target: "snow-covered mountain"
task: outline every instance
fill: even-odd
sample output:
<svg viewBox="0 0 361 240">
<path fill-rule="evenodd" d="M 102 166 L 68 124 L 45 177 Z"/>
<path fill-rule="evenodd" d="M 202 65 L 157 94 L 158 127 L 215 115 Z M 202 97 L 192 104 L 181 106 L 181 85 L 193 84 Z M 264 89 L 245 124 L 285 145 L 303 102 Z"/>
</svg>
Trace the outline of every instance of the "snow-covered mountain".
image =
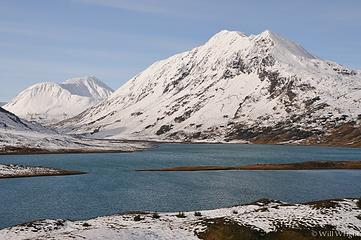
<svg viewBox="0 0 361 240">
<path fill-rule="evenodd" d="M 0 107 L 6 104 L 6 102 L 0 102 Z"/>
<path fill-rule="evenodd" d="M 35 121 L 46 124 L 57 122 L 75 116 L 88 108 L 98 103 L 110 95 L 114 91 L 96 78 L 91 76 L 87 77 L 75 78 L 67 80 L 63 83 L 59 84 L 50 82 L 36 84 L 24 90 L 8 103 L 2 107 L 3 108 L 19 116 L 28 120 Z"/>
<path fill-rule="evenodd" d="M 73 118 L 63 122 L 58 125 L 65 133 L 85 134 L 99 138 L 116 138 L 194 141 L 200 140 L 213 141 L 242 141 L 275 143 L 288 141 L 312 143 L 361 144 L 360 120 L 361 116 L 361 72 L 350 69 L 333 62 L 323 60 L 314 56 L 297 44 L 269 31 L 250 36 L 234 31 L 220 31 L 202 46 L 155 63 L 130 80 L 105 100 Z M 334 135 L 341 134 L 337 139 L 342 142 L 334 142 Z"/>
</svg>

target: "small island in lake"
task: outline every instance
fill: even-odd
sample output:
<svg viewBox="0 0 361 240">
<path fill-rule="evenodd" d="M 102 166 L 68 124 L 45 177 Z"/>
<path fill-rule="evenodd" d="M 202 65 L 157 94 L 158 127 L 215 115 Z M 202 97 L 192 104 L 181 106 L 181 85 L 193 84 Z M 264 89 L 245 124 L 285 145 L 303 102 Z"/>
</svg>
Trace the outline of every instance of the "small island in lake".
<svg viewBox="0 0 361 240">
<path fill-rule="evenodd" d="M 355 170 L 361 170 L 361 161 L 306 161 L 308 162 L 284 163 L 266 163 L 268 164 L 261 163 L 249 165 L 239 166 L 182 166 L 169 168 L 155 169 L 142 169 L 136 171 L 206 171 L 229 170 L 330 170 L 334 169 Z"/>
<path fill-rule="evenodd" d="M 10 164 L 11 165 L 6 165 L 0 164 L 0 179 L 7 178 L 33 177 L 40 176 L 55 176 L 68 175 L 72 175 L 85 174 L 85 172 L 78 171 L 74 170 L 67 170 L 54 168 L 40 167 L 27 166 Z"/>
</svg>

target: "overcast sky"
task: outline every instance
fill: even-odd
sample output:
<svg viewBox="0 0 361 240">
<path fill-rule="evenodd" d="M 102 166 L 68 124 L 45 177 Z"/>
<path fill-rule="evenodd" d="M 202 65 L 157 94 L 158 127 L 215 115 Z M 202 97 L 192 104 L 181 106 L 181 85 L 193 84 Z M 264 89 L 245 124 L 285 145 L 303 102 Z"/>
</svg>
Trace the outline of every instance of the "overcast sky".
<svg viewBox="0 0 361 240">
<path fill-rule="evenodd" d="M 269 29 L 304 46 L 311 54 L 357 69 L 361 69 L 361 0 L 304 0 L 300 1 L 282 0 L 224 0 L 220 1 L 206 0 L 42 0 L 0 0 L 0 101 L 8 101 L 20 91 L 34 83 L 48 81 L 61 82 L 68 78 L 86 75 L 94 75 L 114 89 L 119 88 L 123 83 L 155 61 L 192 48 L 204 42 L 214 34 L 222 29 L 235 30 L 250 34 L 255 34 Z"/>
</svg>

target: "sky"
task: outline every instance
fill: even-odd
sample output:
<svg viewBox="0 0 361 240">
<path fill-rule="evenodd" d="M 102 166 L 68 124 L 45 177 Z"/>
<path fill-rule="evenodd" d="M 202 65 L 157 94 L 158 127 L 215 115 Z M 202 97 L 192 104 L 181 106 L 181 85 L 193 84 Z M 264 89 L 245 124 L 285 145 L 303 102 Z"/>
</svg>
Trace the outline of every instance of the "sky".
<svg viewBox="0 0 361 240">
<path fill-rule="evenodd" d="M 304 0 L 300 1 L 282 0 L 125 0 L 0 0 L 0 101 L 8 101 L 22 90 L 35 83 L 48 81 L 61 82 L 69 78 L 90 75 L 94 75 L 111 87 L 117 89 L 128 80 L 154 62 L 193 48 L 205 42 L 213 35 L 223 29 L 240 31 L 246 34 L 257 34 L 268 29 L 286 38 L 296 41 L 314 55 L 324 59 L 331 60 L 355 69 L 361 69 L 361 0 Z"/>
</svg>

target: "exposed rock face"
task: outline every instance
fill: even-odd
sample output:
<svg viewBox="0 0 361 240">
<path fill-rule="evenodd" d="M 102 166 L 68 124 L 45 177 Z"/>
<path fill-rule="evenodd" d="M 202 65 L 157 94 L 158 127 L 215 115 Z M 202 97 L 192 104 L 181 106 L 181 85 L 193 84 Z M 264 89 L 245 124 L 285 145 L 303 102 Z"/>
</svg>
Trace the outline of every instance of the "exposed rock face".
<svg viewBox="0 0 361 240">
<path fill-rule="evenodd" d="M 298 142 L 303 143 L 332 143 L 344 145 L 360 145 L 361 87 L 361 73 L 331 62 L 314 57 L 300 46 L 269 31 L 257 35 L 247 36 L 239 32 L 229 31 L 221 31 L 202 46 L 155 63 L 129 81 L 104 101 L 73 118 L 58 125 L 59 129 L 67 133 L 84 134 L 99 138 L 155 139 L 162 140 L 197 141 L 226 141 L 241 140 L 260 143 Z M 338 130 L 347 132 L 346 136 L 337 141 L 332 137 L 340 134 Z"/>
</svg>

